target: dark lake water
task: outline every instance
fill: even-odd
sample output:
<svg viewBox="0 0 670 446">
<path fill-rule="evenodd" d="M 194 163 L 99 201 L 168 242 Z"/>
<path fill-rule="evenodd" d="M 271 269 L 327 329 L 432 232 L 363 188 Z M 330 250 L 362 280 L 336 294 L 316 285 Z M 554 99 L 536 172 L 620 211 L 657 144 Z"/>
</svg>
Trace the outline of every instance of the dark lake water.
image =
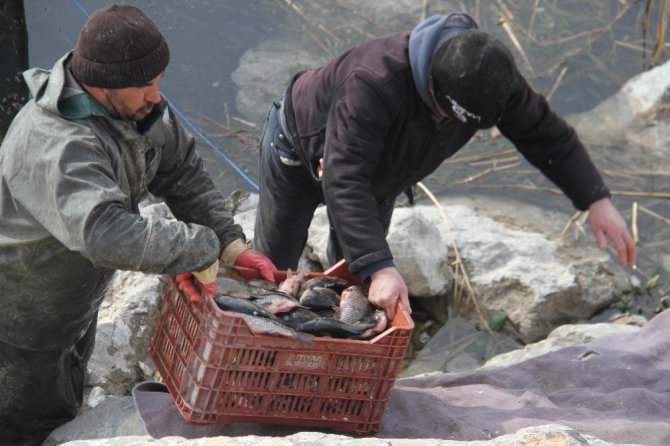
<svg viewBox="0 0 670 446">
<path fill-rule="evenodd" d="M 236 189 L 256 191 L 256 141 L 263 120 L 248 116 L 262 116 L 273 96 L 281 92 L 288 78 L 275 85 L 259 79 L 257 89 L 266 95 L 253 110 L 239 110 L 236 99 L 240 88 L 231 78 L 243 55 L 267 41 L 282 41 L 286 54 L 310 52 L 325 60 L 343 49 L 372 36 L 408 29 L 424 15 L 464 9 L 479 18 L 481 26 L 514 47 L 519 65 L 534 87 L 548 96 L 553 107 L 562 115 L 587 111 L 614 93 L 631 77 L 667 60 L 667 50 L 653 62 L 654 37 L 658 24 L 658 1 L 576 0 L 403 1 L 351 0 L 290 1 L 281 0 L 138 0 L 127 2 L 141 7 L 158 25 L 168 40 L 171 50 L 171 61 L 161 85 L 162 90 L 198 139 L 199 149 L 219 187 L 226 194 Z M 57 59 L 72 47 L 88 13 L 109 3 L 101 0 L 24 0 L 28 37 L 29 65 L 50 68 Z M 480 189 L 457 185 L 460 180 L 484 168 L 455 163 L 444 166 L 424 182 L 438 195 L 452 193 L 497 194 L 525 199 L 572 215 L 574 210 L 565 198 L 521 189 Z M 670 237 L 669 224 L 648 217 L 640 222 L 640 270 L 644 272 L 643 279 L 658 275 L 651 306 L 670 289 L 668 274 Z M 644 176 L 633 184 L 615 176 L 606 178 L 611 189 L 634 188 L 638 191 L 668 191 L 669 176 Z M 631 204 L 635 200 L 667 218 L 670 214 L 668 200 L 633 197 L 614 197 L 617 206 L 629 219 Z M 491 141 L 474 142 L 471 154 L 494 154 L 511 148 L 501 140 Z M 507 174 L 516 181 L 536 180 L 537 174 L 523 164 L 518 170 Z M 494 186 L 502 177 L 493 175 L 482 180 L 479 185 Z M 643 25 L 648 4 L 652 12 L 646 32 Z M 258 63 L 281 64 L 275 57 Z M 649 166 L 627 166 L 644 169 Z"/>
</svg>

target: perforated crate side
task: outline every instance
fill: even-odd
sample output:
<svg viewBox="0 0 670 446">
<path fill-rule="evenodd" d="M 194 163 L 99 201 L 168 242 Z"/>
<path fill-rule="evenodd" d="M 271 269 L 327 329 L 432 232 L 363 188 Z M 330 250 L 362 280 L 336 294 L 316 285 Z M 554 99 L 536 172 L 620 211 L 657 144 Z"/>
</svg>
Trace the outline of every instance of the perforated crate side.
<svg viewBox="0 0 670 446">
<path fill-rule="evenodd" d="M 149 353 L 159 374 L 172 395 L 176 394 L 181 386 L 193 351 L 196 340 L 199 335 L 199 322 L 201 318 L 197 306 L 185 299 L 179 292 L 172 279 L 165 293 L 159 321 L 156 327 L 153 339 L 149 346 Z M 189 411 L 189 408 L 180 408 L 180 410 Z"/>
</svg>

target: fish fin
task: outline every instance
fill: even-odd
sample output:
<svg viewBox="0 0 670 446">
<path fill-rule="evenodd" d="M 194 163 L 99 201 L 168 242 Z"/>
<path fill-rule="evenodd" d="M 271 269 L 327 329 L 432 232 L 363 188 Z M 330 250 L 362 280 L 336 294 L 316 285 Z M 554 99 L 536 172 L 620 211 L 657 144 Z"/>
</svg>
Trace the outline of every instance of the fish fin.
<svg viewBox="0 0 670 446">
<path fill-rule="evenodd" d="M 309 344 L 313 343 L 315 336 L 309 333 L 302 332 L 296 331 L 296 338 L 307 344 Z"/>
</svg>

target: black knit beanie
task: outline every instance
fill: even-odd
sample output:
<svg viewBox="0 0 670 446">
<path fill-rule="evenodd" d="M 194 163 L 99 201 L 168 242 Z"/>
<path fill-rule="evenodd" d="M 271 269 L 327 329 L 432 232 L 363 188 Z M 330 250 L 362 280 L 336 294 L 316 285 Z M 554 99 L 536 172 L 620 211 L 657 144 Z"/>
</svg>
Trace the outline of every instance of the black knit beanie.
<svg viewBox="0 0 670 446">
<path fill-rule="evenodd" d="M 74 50 L 70 68 L 76 79 L 82 84 L 94 87 L 116 89 L 143 86 L 163 72 L 169 61 L 169 49 L 166 41 L 154 23 L 138 8 L 125 4 L 116 4 L 94 11 L 81 30 Z"/>
<path fill-rule="evenodd" d="M 464 123 L 480 129 L 493 127 L 500 119 L 506 102 L 515 84 L 520 78 L 512 55 L 503 43 L 484 32 L 477 30 L 465 30 L 460 34 L 448 40 L 435 54 L 431 67 L 432 85 L 436 101 L 446 113 Z"/>
</svg>

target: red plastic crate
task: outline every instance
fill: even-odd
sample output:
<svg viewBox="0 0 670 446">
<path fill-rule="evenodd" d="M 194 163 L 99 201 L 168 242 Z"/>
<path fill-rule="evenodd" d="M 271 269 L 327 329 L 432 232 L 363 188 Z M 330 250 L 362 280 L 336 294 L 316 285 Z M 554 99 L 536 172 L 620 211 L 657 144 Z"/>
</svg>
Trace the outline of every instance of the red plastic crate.
<svg viewBox="0 0 670 446">
<path fill-rule="evenodd" d="M 150 356 L 182 415 L 188 423 L 202 425 L 238 422 L 322 427 L 364 434 L 379 431 L 390 391 L 399 372 L 414 324 L 407 312 L 398 304 L 396 315 L 389 328 L 369 341 L 316 337 L 312 343 L 272 335 L 254 335 L 240 316 L 220 310 L 211 297 L 196 304 L 179 292 L 172 279 L 165 295 L 161 316 L 149 348 Z M 345 265 L 341 263 L 322 273 L 352 279 Z M 276 277 L 277 281 L 284 280 L 286 273 L 279 271 Z"/>
</svg>

